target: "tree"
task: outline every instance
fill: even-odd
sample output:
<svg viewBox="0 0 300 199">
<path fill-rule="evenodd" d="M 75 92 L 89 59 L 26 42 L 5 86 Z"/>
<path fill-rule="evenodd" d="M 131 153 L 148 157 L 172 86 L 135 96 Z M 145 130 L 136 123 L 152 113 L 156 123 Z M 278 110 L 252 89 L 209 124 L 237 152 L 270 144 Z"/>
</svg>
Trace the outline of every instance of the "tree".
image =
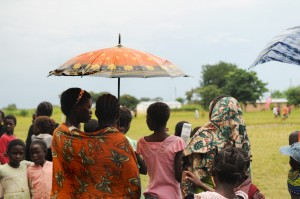
<svg viewBox="0 0 300 199">
<path fill-rule="evenodd" d="M 17 109 L 17 108 L 16 104 L 9 104 L 5 109 L 8 111 L 16 111 Z"/>
<path fill-rule="evenodd" d="M 211 85 L 215 85 L 219 88 L 223 87 L 225 84 L 225 75 L 232 71 L 233 71 L 238 68 L 237 67 L 235 64 L 232 64 L 220 61 L 220 62 L 214 65 L 203 65 L 202 68 L 202 81 L 200 81 L 200 85 L 203 86 Z"/>
<path fill-rule="evenodd" d="M 136 107 L 139 102 L 139 100 L 133 96 L 127 94 L 123 94 L 125 95 L 120 96 L 120 103 L 122 106 L 126 106 L 128 108 L 132 110 L 136 108 Z"/>
<path fill-rule="evenodd" d="M 285 98 L 286 97 L 285 93 L 280 91 L 281 90 L 275 90 L 271 92 L 271 97 L 274 98 Z"/>
<path fill-rule="evenodd" d="M 177 101 L 181 103 L 184 104 L 184 100 L 185 102 L 184 98 L 183 98 L 179 97 L 181 98 L 176 98 L 176 102 Z"/>
<path fill-rule="evenodd" d="M 200 103 L 203 108 L 207 110 L 208 110 L 210 102 L 216 97 L 220 95 L 221 95 L 221 89 L 219 88 L 215 85 L 209 85 L 200 88 L 196 90 L 196 94 L 197 93 L 201 96 L 201 100 Z"/>
<path fill-rule="evenodd" d="M 225 77 L 226 82 L 224 87 L 222 89 L 223 93 L 227 94 L 235 98 L 240 102 L 244 103 L 245 106 L 247 102 L 254 104 L 255 104 L 258 99 L 263 95 L 263 93 L 267 91 L 267 88 L 264 86 L 268 85 L 257 78 L 256 72 L 252 71 L 248 72 L 246 70 L 242 69 L 235 69 L 235 70 L 228 73 Z"/>
<path fill-rule="evenodd" d="M 102 94 L 107 94 L 110 92 L 101 92 L 97 93 L 92 91 L 89 91 L 90 96 L 91 95 L 93 103 L 97 103 L 96 102 L 99 96 L 104 95 Z"/>
<path fill-rule="evenodd" d="M 296 106 L 300 104 L 300 86 L 296 86 L 298 87 L 292 87 L 288 89 L 284 92 L 287 97 L 289 104 L 292 104 Z"/>
<path fill-rule="evenodd" d="M 140 101 L 148 101 L 152 100 L 148 97 L 144 97 L 140 98 Z"/>
</svg>

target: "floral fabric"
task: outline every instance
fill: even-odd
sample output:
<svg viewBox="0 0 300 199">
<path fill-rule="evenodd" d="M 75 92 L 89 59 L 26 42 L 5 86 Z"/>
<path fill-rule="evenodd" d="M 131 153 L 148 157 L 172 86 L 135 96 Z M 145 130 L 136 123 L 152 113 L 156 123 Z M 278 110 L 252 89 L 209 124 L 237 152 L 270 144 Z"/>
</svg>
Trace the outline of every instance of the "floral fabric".
<svg viewBox="0 0 300 199">
<path fill-rule="evenodd" d="M 65 124 L 61 124 L 55 131 L 53 135 L 52 149 L 53 161 L 53 169 L 52 190 L 51 194 L 52 198 L 140 198 L 140 179 L 135 154 L 126 137 L 115 128 L 106 128 L 92 133 L 86 134 L 75 128 L 69 129 Z"/>
<path fill-rule="evenodd" d="M 237 148 L 243 148 L 246 152 L 250 153 L 250 144 L 246 129 L 246 126 L 243 118 L 242 111 L 236 99 L 229 97 L 223 97 L 212 107 L 212 102 L 210 105 L 210 110 L 212 109 L 212 112 L 210 121 L 199 129 L 192 138 L 190 142 L 184 150 L 183 153 L 183 158 L 186 164 L 186 168 L 184 169 L 191 171 L 197 176 L 201 179 L 207 176 L 209 176 L 212 168 L 212 163 L 214 155 L 216 150 L 220 150 L 224 148 L 227 144 L 233 144 L 234 141 Z M 191 181 L 183 180 L 182 185 L 182 191 L 184 196 L 194 193 Z"/>
</svg>

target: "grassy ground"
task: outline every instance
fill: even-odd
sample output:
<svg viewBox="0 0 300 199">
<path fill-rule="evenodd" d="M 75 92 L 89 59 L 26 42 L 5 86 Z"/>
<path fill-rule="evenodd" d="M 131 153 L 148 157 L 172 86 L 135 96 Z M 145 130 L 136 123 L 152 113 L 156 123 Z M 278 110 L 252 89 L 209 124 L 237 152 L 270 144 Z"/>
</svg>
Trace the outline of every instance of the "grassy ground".
<svg viewBox="0 0 300 199">
<path fill-rule="evenodd" d="M 280 154 L 279 149 L 280 146 L 288 144 L 288 137 L 290 133 L 296 130 L 300 130 L 300 109 L 294 110 L 290 117 L 285 121 L 280 121 L 280 119 L 274 119 L 271 111 L 244 113 L 245 120 L 247 125 L 247 129 L 250 139 L 253 158 L 252 159 L 252 175 L 254 183 L 260 188 L 261 192 L 265 194 L 266 198 L 278 199 L 281 198 L 289 198 L 286 183 L 287 173 L 289 169 L 289 163 L 288 165 L 289 158 Z M 173 112 L 168 123 L 169 133 L 173 134 L 177 122 L 184 120 L 190 122 L 194 127 L 203 125 L 208 121 L 207 117 L 196 120 L 194 117 L 194 112 Z M 133 119 L 130 131 L 128 132 L 128 136 L 137 140 L 141 137 L 151 133 L 147 128 L 145 115 L 138 115 L 138 117 Z M 24 140 L 26 139 L 27 132 L 31 122 L 31 117 L 18 117 L 17 120 L 18 123 L 14 133 L 20 138 Z M 62 121 L 63 118 L 59 110 L 55 109 L 53 117 L 58 123 Z M 142 183 L 143 187 L 147 187 L 148 180 L 148 176 L 142 176 Z"/>
</svg>

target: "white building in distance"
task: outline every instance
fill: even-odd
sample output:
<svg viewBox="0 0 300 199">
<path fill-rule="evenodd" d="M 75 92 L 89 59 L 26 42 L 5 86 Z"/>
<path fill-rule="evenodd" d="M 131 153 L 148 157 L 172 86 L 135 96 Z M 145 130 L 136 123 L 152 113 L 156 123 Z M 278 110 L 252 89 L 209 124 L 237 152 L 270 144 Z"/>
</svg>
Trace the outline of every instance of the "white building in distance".
<svg viewBox="0 0 300 199">
<path fill-rule="evenodd" d="M 137 106 L 136 111 L 137 109 L 137 114 L 146 114 L 147 110 L 148 107 L 152 104 L 156 102 L 157 101 L 142 101 L 144 102 L 140 102 Z M 182 108 L 180 107 L 182 107 L 182 103 L 181 103 L 177 101 L 169 101 L 167 102 L 162 102 L 166 104 L 170 107 L 170 109 Z"/>
</svg>

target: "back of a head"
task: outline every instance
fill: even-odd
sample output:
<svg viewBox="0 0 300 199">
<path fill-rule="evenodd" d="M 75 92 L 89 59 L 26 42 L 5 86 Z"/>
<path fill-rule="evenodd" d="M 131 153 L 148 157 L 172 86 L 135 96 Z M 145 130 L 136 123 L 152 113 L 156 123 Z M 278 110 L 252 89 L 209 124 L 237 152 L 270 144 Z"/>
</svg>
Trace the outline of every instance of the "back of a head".
<svg viewBox="0 0 300 199">
<path fill-rule="evenodd" d="M 291 145 L 296 142 L 300 142 L 300 131 L 296 131 L 292 132 L 289 136 L 289 145 Z"/>
<path fill-rule="evenodd" d="M 67 116 L 69 116 L 71 112 L 75 105 L 81 105 L 85 103 L 88 99 L 91 99 L 91 95 L 86 91 L 79 88 L 70 88 L 66 90 L 61 94 L 61 100 L 60 98 L 61 105 L 61 109 L 63 113 Z"/>
<path fill-rule="evenodd" d="M 88 133 L 95 132 L 97 130 L 98 126 L 98 121 L 95 119 L 91 119 L 86 123 L 84 123 L 84 132 Z"/>
<path fill-rule="evenodd" d="M 157 102 L 150 105 L 147 110 L 147 118 L 151 119 L 151 120 L 156 127 L 166 126 L 168 120 L 170 116 L 170 109 L 168 105 L 162 102 Z"/>
<path fill-rule="evenodd" d="M 177 123 L 175 127 L 175 134 L 174 132 L 175 136 L 181 137 L 181 134 L 184 123 L 189 123 L 185 121 L 181 121 Z"/>
<path fill-rule="evenodd" d="M 124 128 L 126 132 L 122 132 L 125 133 L 129 130 L 128 126 L 129 127 L 132 120 L 132 116 L 131 112 L 127 107 L 123 106 L 121 106 L 120 109 L 119 125 L 119 127 L 123 127 Z"/>
<path fill-rule="evenodd" d="M 45 102 L 41 102 L 37 107 L 36 114 L 36 116 L 46 116 L 50 117 L 52 115 L 53 107 L 51 103 L 46 101 L 43 101 Z"/>
<path fill-rule="evenodd" d="M 35 135 L 42 134 L 40 133 L 45 134 L 52 134 L 52 133 L 54 126 L 52 122 L 50 117 L 46 116 L 40 116 L 36 117 L 36 118 L 34 122 L 33 132 Z"/>
<path fill-rule="evenodd" d="M 214 156 L 212 173 L 214 177 L 218 179 L 219 183 L 223 183 L 228 184 L 235 186 L 240 182 L 244 175 L 245 167 L 245 160 L 244 156 L 237 148 L 230 146 L 223 149 L 218 153 Z"/>
<path fill-rule="evenodd" d="M 1 109 L 0 111 L 0 121 L 1 121 L 5 118 L 5 114 Z M 1 126 L 1 122 L 0 124 Z"/>
<path fill-rule="evenodd" d="M 14 146 L 18 146 L 18 145 L 23 147 L 24 149 L 24 153 L 25 151 L 25 145 L 24 141 L 23 141 L 19 139 L 15 139 L 11 141 L 10 141 L 7 148 L 7 153 L 9 153 Z"/>
<path fill-rule="evenodd" d="M 109 94 L 103 94 L 97 99 L 96 106 L 95 114 L 98 119 L 99 124 L 102 123 L 118 124 L 117 123 L 119 119 L 120 109 L 120 107 L 119 100 L 113 95 Z"/>
</svg>

